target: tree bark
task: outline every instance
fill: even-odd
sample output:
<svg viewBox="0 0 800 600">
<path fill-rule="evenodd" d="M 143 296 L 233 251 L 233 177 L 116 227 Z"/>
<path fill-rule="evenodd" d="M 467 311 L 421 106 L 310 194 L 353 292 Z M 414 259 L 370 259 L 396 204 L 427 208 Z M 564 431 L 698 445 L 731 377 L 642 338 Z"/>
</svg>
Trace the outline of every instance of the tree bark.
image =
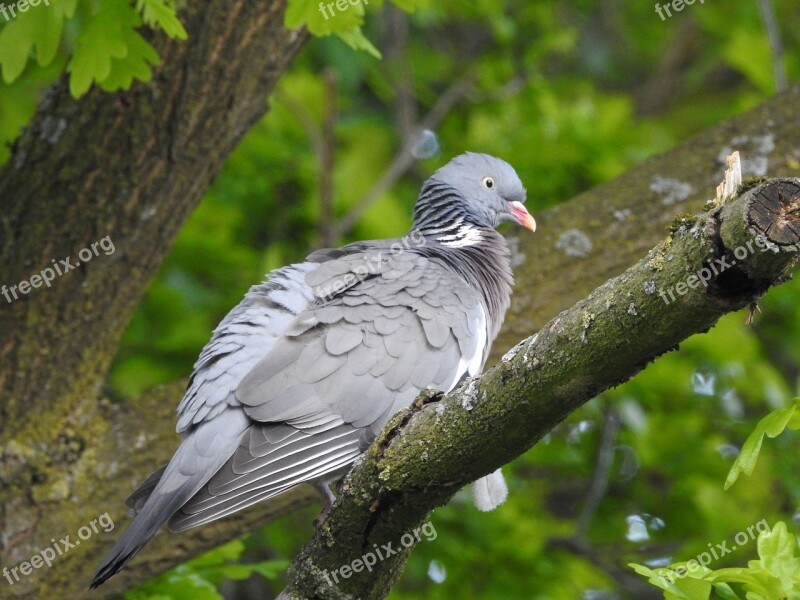
<svg viewBox="0 0 800 600">
<path fill-rule="evenodd" d="M 3 282 L 10 286 L 28 278 L 66 256 L 75 264 L 80 250 L 109 235 L 116 249 L 111 256 L 98 256 L 54 281 L 52 289 L 43 288 L 4 305 L 0 320 L 0 382 L 6 398 L 0 408 L 0 418 L 20 431 L 31 414 L 50 428 L 82 408 L 86 397 L 96 397 L 118 342 L 132 313 L 177 232 L 241 137 L 266 111 L 268 94 L 305 40 L 306 33 L 283 28 L 284 0 L 256 4 L 251 2 L 196 2 L 181 13 L 191 41 L 170 40 L 162 35 L 153 40 L 164 62 L 149 85 L 135 85 L 130 92 L 109 95 L 96 88 L 78 102 L 70 97 L 65 78 L 45 97 L 33 122 L 15 143 L 12 157 L 0 175 L 0 196 L 3 200 L 1 261 Z"/>
<path fill-rule="evenodd" d="M 121 501 L 151 470 L 167 461 L 177 444 L 173 411 L 185 387 L 184 381 L 155 391 L 123 406 L 102 401 L 101 386 L 124 328 L 176 233 L 242 135 L 266 111 L 266 97 L 307 36 L 281 27 L 285 2 L 193 2 L 180 13 L 191 37 L 186 44 L 158 37 L 153 41 L 164 59 L 151 84 L 134 86 L 131 92 L 108 95 L 95 90 L 79 101 L 71 100 L 63 81 L 46 97 L 36 118 L 15 144 L 11 159 L 0 174 L 0 266 L 0 284 L 12 285 L 109 235 L 117 251 L 94 260 L 9 304 L 0 296 L 0 542 L 3 567 L 24 562 L 62 536 L 71 535 L 107 511 L 119 527 L 126 523 Z M 716 127 L 679 148 L 539 217 L 541 234 L 518 240 L 517 294 L 497 350 L 533 332 L 550 317 L 629 265 L 658 240 L 675 213 L 697 210 L 721 177 L 720 155 L 732 144 L 768 165 L 770 175 L 797 175 L 796 141 L 800 128 L 796 107 L 800 94 L 797 88 Z M 255 508 L 226 521 L 176 536 L 159 535 L 130 567 L 100 590 L 109 595 L 292 509 L 292 502 L 310 502 L 311 494 L 300 488 L 291 498 Z M 5 589 L 11 597 L 83 596 L 92 571 L 115 537 L 101 533 Z M 685 186 L 667 181 L 678 177 Z"/>
</svg>

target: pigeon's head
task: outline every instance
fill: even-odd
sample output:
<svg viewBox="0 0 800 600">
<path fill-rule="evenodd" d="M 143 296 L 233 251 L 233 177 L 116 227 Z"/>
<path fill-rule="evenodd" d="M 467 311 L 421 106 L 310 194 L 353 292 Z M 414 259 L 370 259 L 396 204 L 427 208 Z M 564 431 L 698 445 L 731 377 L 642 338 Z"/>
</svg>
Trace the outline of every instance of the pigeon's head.
<svg viewBox="0 0 800 600">
<path fill-rule="evenodd" d="M 536 227 L 535 220 L 525 208 L 526 191 L 516 172 L 507 162 L 489 155 L 476 153 L 465 153 L 454 158 L 444 166 L 437 170 L 426 183 L 415 211 L 415 222 L 425 217 L 430 207 L 425 204 L 435 204 L 439 211 L 455 215 L 460 213 L 473 223 L 482 227 L 496 228 L 502 222 L 513 221 L 533 231 Z M 425 202 L 425 196 L 433 197 L 433 202 Z"/>
</svg>

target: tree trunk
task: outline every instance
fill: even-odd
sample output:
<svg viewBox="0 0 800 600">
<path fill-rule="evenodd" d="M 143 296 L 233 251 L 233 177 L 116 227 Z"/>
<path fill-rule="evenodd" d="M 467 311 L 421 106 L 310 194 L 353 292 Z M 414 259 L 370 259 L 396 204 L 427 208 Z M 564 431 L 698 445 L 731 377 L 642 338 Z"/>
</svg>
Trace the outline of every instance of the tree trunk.
<svg viewBox="0 0 800 600">
<path fill-rule="evenodd" d="M 137 85 L 129 92 L 109 95 L 96 88 L 78 102 L 69 96 L 65 78 L 46 96 L 35 119 L 14 145 L 13 155 L 0 176 L 0 196 L 3 200 L 2 281 L 10 285 L 28 278 L 68 256 L 74 265 L 81 250 L 109 235 L 116 251 L 110 256 L 100 255 L 54 281 L 51 289 L 40 289 L 4 305 L 0 322 L 0 384 L 6 396 L 0 417 L 20 432 L 25 426 L 50 428 L 87 408 L 85 399 L 96 397 L 118 342 L 134 310 L 175 235 L 244 133 L 266 113 L 267 96 L 306 38 L 305 33 L 285 30 L 283 23 L 284 0 L 256 4 L 241 0 L 234 2 L 193 2 L 182 15 L 191 39 L 186 43 L 159 36 L 155 43 L 164 62 L 149 85 Z M 35 426 L 28 416 L 35 415 Z"/>
<path fill-rule="evenodd" d="M 0 173 L 0 285 L 4 285 L 0 303 L 0 519 L 2 565 L 10 567 L 28 559 L 60 536 L 72 534 L 111 507 L 115 520 L 120 519 L 119 501 L 141 475 L 160 463 L 174 445 L 172 408 L 184 385 L 157 392 L 128 407 L 111 407 L 100 402 L 102 385 L 119 342 L 133 312 L 178 231 L 240 139 L 266 112 L 269 93 L 307 38 L 305 30 L 289 31 L 282 26 L 286 0 L 264 2 L 191 0 L 180 13 L 190 37 L 185 43 L 157 35 L 152 41 L 163 61 L 149 84 L 135 84 L 130 92 L 107 94 L 96 88 L 77 102 L 70 96 L 65 78 L 47 93 L 35 118 L 13 146 L 11 159 Z M 3 580 L 4 597 L 80 596 L 98 555 L 78 548 L 59 558 L 52 568 L 38 570 L 12 585 Z M 172 548 L 173 560 L 160 560 L 159 569 L 179 561 L 185 554 Z M 85 263 L 59 277 L 52 273 L 79 262 L 82 249 Z M 26 279 L 40 289 L 11 288 Z M 159 397 L 171 409 L 160 413 Z M 54 277 L 51 286 L 43 286 L 43 277 Z"/>
<path fill-rule="evenodd" d="M 266 97 L 306 37 L 304 32 L 287 32 L 281 24 L 285 2 L 192 2 L 181 14 L 191 38 L 185 43 L 158 38 L 154 42 L 164 61 L 150 85 L 136 85 L 131 92 L 108 95 L 95 90 L 79 101 L 71 100 L 63 81 L 46 97 L 36 118 L 16 143 L 10 161 L 0 174 L 0 247 L 1 283 L 11 286 L 33 275 L 109 235 L 116 252 L 96 258 L 9 304 L 0 296 L 0 517 L 2 566 L 18 565 L 63 536 L 72 535 L 107 511 L 120 528 L 127 522 L 121 501 L 150 471 L 167 461 L 177 445 L 173 411 L 183 392 L 184 382 L 161 388 L 121 407 L 101 400 L 101 386 L 124 328 L 176 233 L 242 135 L 266 111 Z M 796 89 L 718 126 L 683 146 L 538 217 L 541 233 L 518 240 L 517 294 L 497 350 L 537 330 L 549 318 L 628 266 L 664 235 L 664 228 L 676 213 L 697 210 L 721 177 L 719 157 L 738 135 L 746 161 L 757 154 L 772 175 L 796 175 L 794 150 L 800 127 L 796 108 L 800 94 Z M 291 497 L 178 536 L 159 535 L 132 565 L 91 597 L 111 594 L 290 510 L 293 502 L 309 502 L 311 493 L 301 487 Z M 51 568 L 41 568 L 5 588 L 12 597 L 82 596 L 95 567 L 116 536 L 101 532 L 58 558 Z M 427 497 L 418 504 L 422 512 L 432 501 Z M 399 567 L 383 583 L 399 575 Z"/>
</svg>

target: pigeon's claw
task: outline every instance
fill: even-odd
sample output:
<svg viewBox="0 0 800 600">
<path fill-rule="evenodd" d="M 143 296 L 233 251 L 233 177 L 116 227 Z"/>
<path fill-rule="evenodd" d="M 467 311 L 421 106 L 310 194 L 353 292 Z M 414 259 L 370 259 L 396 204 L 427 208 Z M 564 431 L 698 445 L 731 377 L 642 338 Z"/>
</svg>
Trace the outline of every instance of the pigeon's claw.
<svg viewBox="0 0 800 600">
<path fill-rule="evenodd" d="M 319 515 L 314 520 L 314 527 L 319 528 L 326 519 L 336 498 L 328 482 L 318 482 L 314 486 L 322 496 L 324 505 Z"/>
</svg>

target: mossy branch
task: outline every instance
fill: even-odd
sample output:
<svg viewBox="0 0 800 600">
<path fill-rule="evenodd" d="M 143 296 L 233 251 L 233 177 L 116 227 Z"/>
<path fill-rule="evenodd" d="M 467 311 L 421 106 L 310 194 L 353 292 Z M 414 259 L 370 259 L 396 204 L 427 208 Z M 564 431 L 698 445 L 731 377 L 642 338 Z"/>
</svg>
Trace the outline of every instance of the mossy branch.
<svg viewBox="0 0 800 600">
<path fill-rule="evenodd" d="M 447 502 L 462 486 L 498 468 L 523 453 L 573 411 L 599 393 L 630 379 L 650 362 L 696 332 L 706 332 L 722 315 L 751 305 L 773 285 L 784 282 L 800 253 L 800 180 L 772 180 L 741 190 L 734 199 L 696 217 L 677 219 L 670 235 L 627 271 L 604 284 L 507 353 L 499 363 L 477 379 L 469 380 L 441 400 L 424 395 L 411 407 L 395 416 L 363 459 L 346 478 L 328 518 L 294 563 L 291 597 L 314 599 L 376 599 L 386 597 L 409 555 L 412 544 L 399 544 L 404 535 L 421 526 L 434 508 Z M 368 571 L 356 561 L 388 542 L 404 550 L 376 562 Z"/>
</svg>

